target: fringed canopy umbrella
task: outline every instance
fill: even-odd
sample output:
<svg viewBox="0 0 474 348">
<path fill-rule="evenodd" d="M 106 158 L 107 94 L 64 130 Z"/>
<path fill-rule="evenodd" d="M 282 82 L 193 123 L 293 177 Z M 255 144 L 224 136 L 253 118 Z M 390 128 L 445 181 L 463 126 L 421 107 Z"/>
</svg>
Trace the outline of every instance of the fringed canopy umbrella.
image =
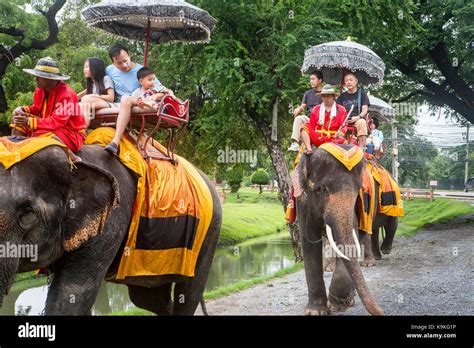
<svg viewBox="0 0 474 348">
<path fill-rule="evenodd" d="M 369 106 L 368 110 L 371 117 L 375 117 L 379 118 L 384 121 L 391 123 L 395 120 L 395 109 L 387 103 L 381 99 L 373 96 L 369 95 L 370 106 Z"/>
<path fill-rule="evenodd" d="M 337 85 L 342 84 L 345 72 L 351 72 L 355 74 L 361 84 L 365 86 L 382 82 L 384 75 L 385 65 L 381 58 L 366 46 L 353 42 L 349 39 L 345 41 L 335 41 L 314 46 L 306 50 L 302 70 L 303 74 L 309 74 L 316 70 L 322 71 L 326 83 Z"/>
<path fill-rule="evenodd" d="M 210 33 L 215 27 L 216 21 L 208 12 L 181 0 L 105 0 L 84 10 L 83 14 L 88 24 L 124 38 L 140 41 L 145 41 L 145 67 L 148 60 L 149 42 L 162 43 L 174 42 L 203 43 L 210 41 Z"/>
</svg>

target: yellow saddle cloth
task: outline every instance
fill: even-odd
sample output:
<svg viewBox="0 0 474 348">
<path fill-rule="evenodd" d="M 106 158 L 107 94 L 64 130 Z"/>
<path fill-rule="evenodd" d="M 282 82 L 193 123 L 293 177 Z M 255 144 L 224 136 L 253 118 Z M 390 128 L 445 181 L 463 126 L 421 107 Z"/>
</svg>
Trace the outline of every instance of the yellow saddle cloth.
<svg viewBox="0 0 474 348">
<path fill-rule="evenodd" d="M 6 170 L 9 168 L 41 150 L 49 146 L 59 146 L 67 152 L 67 148 L 65 144 L 53 138 L 54 134 L 50 133 L 37 137 L 26 138 L 20 137 L 0 137 L 0 162 Z"/>
<path fill-rule="evenodd" d="M 198 256 L 212 218 L 213 204 L 211 193 L 206 183 L 195 167 L 183 158 L 175 155 L 179 164 L 175 165 L 167 161 L 143 159 L 137 149 L 135 143 L 123 136 L 120 145 L 119 160 L 138 176 L 137 193 L 133 215 L 125 248 L 121 260 L 116 278 L 118 280 L 138 276 L 155 276 L 173 274 L 193 277 Z M 112 140 L 115 130 L 111 128 L 98 128 L 90 133 L 85 140 L 85 144 L 96 144 L 105 146 Z M 155 141 L 153 145 L 160 151 L 166 151 L 162 145 Z"/>
<path fill-rule="evenodd" d="M 360 148 L 356 146 L 346 145 L 339 145 L 332 143 L 324 143 L 319 148 L 324 150 L 331 154 L 334 157 L 341 163 L 350 171 L 364 158 L 364 155 Z"/>
<path fill-rule="evenodd" d="M 378 183 L 380 188 L 378 197 L 379 203 L 379 211 L 384 214 L 388 216 L 400 217 L 404 216 L 404 212 L 403 203 L 401 196 L 401 192 L 399 186 L 387 170 L 382 166 L 378 164 L 377 165 L 373 165 L 369 163 L 368 167 L 374 179 Z"/>
</svg>

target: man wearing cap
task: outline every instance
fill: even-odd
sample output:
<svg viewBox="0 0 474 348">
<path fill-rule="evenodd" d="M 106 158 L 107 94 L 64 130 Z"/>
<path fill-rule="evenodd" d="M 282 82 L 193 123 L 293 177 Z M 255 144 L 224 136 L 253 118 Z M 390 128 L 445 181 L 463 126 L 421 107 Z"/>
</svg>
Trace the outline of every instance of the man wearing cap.
<svg viewBox="0 0 474 348">
<path fill-rule="evenodd" d="M 311 143 L 318 147 L 324 143 L 331 142 L 344 143 L 344 136 L 347 127 L 344 125 L 346 120 L 346 111 L 344 107 L 336 103 L 335 99 L 338 95 L 333 86 L 329 85 L 325 85 L 319 94 L 322 98 L 323 102 L 315 107 L 311 113 L 309 122 L 301 127 L 301 137 L 306 148 L 306 154 L 313 154 Z"/>
<path fill-rule="evenodd" d="M 40 136 L 48 133 L 52 133 L 63 142 L 74 153 L 79 151 L 83 144 L 86 125 L 85 120 L 78 104 L 78 98 L 73 89 L 63 82 L 70 77 L 60 74 L 57 63 L 49 57 L 38 59 L 37 66 L 33 69 L 22 69 L 26 72 L 36 77 L 36 81 L 37 87 L 34 94 L 33 101 L 33 105 L 19 107 L 14 110 L 12 116 L 12 127 L 15 135 L 21 134 L 28 136 Z"/>
</svg>

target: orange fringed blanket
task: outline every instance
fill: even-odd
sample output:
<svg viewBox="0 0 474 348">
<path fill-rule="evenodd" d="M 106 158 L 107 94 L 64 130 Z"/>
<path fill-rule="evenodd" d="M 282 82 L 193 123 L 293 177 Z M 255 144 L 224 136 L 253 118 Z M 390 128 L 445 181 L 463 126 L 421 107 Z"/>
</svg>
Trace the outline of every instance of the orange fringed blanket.
<svg viewBox="0 0 474 348">
<path fill-rule="evenodd" d="M 150 159 L 144 160 L 139 153 L 134 143 L 124 137 L 121 141 L 119 157 L 124 165 L 138 175 L 137 194 L 135 207 L 124 252 L 122 256 L 116 280 L 122 280 L 127 277 L 144 276 L 156 276 L 170 274 L 175 274 L 193 277 L 198 256 L 212 218 L 213 204 L 211 193 L 206 183 L 195 167 L 181 157 L 177 156 L 178 164 L 174 165 L 170 162 Z M 85 144 L 97 144 L 104 146 L 110 142 L 114 134 L 114 128 L 98 128 L 89 134 L 86 139 Z M 166 150 L 158 143 L 154 141 L 154 146 L 161 151 Z"/>
</svg>

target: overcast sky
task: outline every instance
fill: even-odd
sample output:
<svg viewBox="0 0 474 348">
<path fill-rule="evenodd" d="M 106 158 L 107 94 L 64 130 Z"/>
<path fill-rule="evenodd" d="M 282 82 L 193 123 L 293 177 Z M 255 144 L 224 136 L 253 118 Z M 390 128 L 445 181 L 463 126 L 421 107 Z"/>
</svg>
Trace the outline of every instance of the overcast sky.
<svg viewBox="0 0 474 348">
<path fill-rule="evenodd" d="M 463 127 L 450 120 L 446 119 L 443 111 L 431 117 L 427 106 L 424 106 L 419 109 L 418 115 L 419 123 L 415 128 L 418 133 L 422 135 L 430 141 L 436 146 L 441 147 L 452 147 L 466 144 L 465 135 L 466 131 L 466 127 Z M 474 142 L 474 126 L 470 126 L 469 139 Z"/>
</svg>

